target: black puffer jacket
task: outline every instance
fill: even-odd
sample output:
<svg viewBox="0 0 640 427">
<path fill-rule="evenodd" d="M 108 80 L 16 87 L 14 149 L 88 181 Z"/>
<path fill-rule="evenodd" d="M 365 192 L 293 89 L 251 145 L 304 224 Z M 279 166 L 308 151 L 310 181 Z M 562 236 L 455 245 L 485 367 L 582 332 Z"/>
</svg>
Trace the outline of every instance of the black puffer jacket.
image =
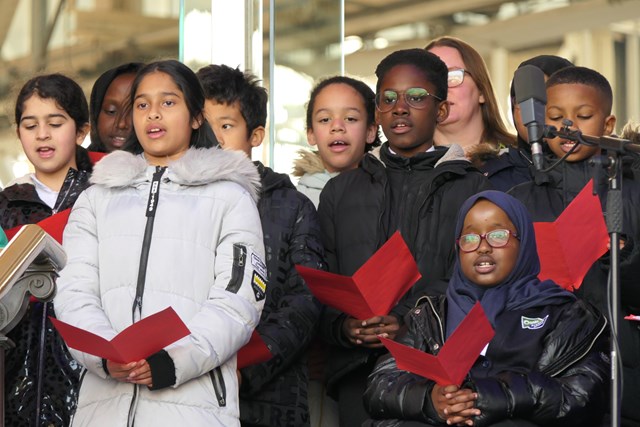
<svg viewBox="0 0 640 427">
<path fill-rule="evenodd" d="M 308 198 L 296 190 L 286 174 L 278 174 L 256 161 L 261 178 L 262 192 L 258 205 L 264 236 L 268 282 L 265 304 L 257 330 L 273 354 L 272 359 L 264 363 L 247 367 L 241 370 L 242 378 L 240 408 L 241 420 L 252 425 L 292 427 L 309 425 L 307 394 L 308 376 L 305 351 L 315 334 L 320 313 L 320 307 L 293 266 L 298 264 L 317 269 L 326 270 L 316 209 Z"/>
<path fill-rule="evenodd" d="M 508 147 L 508 150 L 497 157 L 487 160 L 480 169 L 483 174 L 488 177 L 495 190 L 506 191 L 519 184 L 531 181 L 533 177 L 531 168 L 533 167 L 531 151 L 529 145 L 525 141 L 518 137 L 518 147 Z"/>
<path fill-rule="evenodd" d="M 6 426 L 68 426 L 77 402 L 77 388 L 81 370 L 81 366 L 71 357 L 64 342 L 51 323 L 47 316 L 54 316 L 53 303 L 34 302 L 30 304 L 25 315 L 15 328 L 6 335 L 17 345 L 14 349 L 7 350 L 5 381 L 6 405 L 5 422 Z M 89 171 L 69 169 L 55 205 L 55 209 L 51 208 L 40 199 L 35 188 L 28 178 L 6 188 L 0 194 L 0 224 L 4 230 L 21 225 L 36 223 L 51 216 L 55 213 L 72 207 L 78 196 L 88 185 Z M 36 402 L 40 402 L 39 411 Z"/>
<path fill-rule="evenodd" d="M 379 149 L 365 155 L 359 168 L 342 173 L 328 182 L 321 194 L 319 209 L 323 240 L 330 271 L 344 275 L 352 275 L 387 241 L 396 230 L 400 231 L 417 262 L 422 277 L 391 312 L 401 319 L 421 295 L 444 294 L 445 286 L 436 286 L 435 282 L 450 275 L 454 260 L 454 229 L 459 208 L 468 197 L 490 187 L 488 180 L 467 161 L 461 148 L 454 146 L 405 158 L 392 154 L 386 143 Z M 351 346 L 342 335 L 342 324 L 347 315 L 326 306 L 321 319 L 321 333 L 324 339 L 335 345 L 330 354 L 327 370 L 330 393 L 333 384 L 349 372 L 376 357 L 380 352 Z"/>
<path fill-rule="evenodd" d="M 625 168 L 622 187 L 623 209 L 623 232 L 626 237 L 626 244 L 620 255 L 620 291 L 622 307 L 621 316 L 618 320 L 618 334 L 624 371 L 622 414 L 624 425 L 640 426 L 640 407 L 637 403 L 637 397 L 640 393 L 640 327 L 638 323 L 622 319 L 623 315 L 640 313 L 640 182 L 636 176 L 637 171 L 631 168 Z M 534 221 L 554 221 L 577 195 L 593 176 L 594 168 L 587 161 L 572 163 L 564 162 L 547 174 L 535 173 L 534 181 L 516 186 L 508 192 L 524 203 L 531 214 Z M 576 295 L 592 303 L 603 312 L 607 312 L 607 294 L 606 289 L 610 260 L 606 253 L 589 271 Z M 605 209 L 608 187 L 606 177 L 603 173 L 595 186 Z M 555 159 L 545 158 L 547 166 Z"/>
<path fill-rule="evenodd" d="M 491 425 L 507 418 L 527 420 L 541 426 L 599 426 L 607 403 L 606 394 L 610 367 L 605 354 L 608 350 L 608 329 L 606 318 L 594 307 L 580 300 L 563 304 L 504 312 L 497 317 L 495 323 L 496 334 L 490 343 L 485 356 L 480 356 L 472 368 L 463 387 L 475 390 L 479 394 L 475 405 L 483 414 L 473 418 L 474 426 L 481 427 Z M 435 382 L 397 368 L 395 359 L 388 355 L 380 360 L 369 379 L 369 385 L 364 397 L 366 406 L 373 419 L 372 426 L 395 426 L 399 419 L 419 421 L 436 425 L 447 425 L 437 415 L 431 403 L 431 392 Z M 443 346 L 446 314 L 446 296 L 424 298 L 419 306 L 407 315 L 407 333 L 396 340 L 402 344 L 436 355 Z M 542 326 L 529 329 L 520 325 L 522 317 L 544 319 Z"/>
</svg>

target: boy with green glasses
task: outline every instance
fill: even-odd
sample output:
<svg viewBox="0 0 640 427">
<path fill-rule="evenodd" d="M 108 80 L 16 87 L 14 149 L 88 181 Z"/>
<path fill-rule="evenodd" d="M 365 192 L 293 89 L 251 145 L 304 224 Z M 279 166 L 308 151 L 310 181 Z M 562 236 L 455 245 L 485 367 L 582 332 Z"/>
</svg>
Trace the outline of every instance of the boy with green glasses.
<svg viewBox="0 0 640 427">
<path fill-rule="evenodd" d="M 422 278 L 388 315 L 365 319 L 355 319 L 329 307 L 324 310 L 321 322 L 321 334 L 334 346 L 330 352 L 328 371 L 329 392 L 338 400 L 341 426 L 361 425 L 367 417 L 362 401 L 366 380 L 376 358 L 384 350 L 377 335 L 393 338 L 401 325 L 403 317 L 420 295 L 444 293 L 445 288 L 438 280 L 449 276 L 453 264 L 455 243 L 453 239 L 456 212 L 467 197 L 489 187 L 488 181 L 468 162 L 460 146 L 434 147 L 433 138 L 436 125 L 448 116 L 447 91 L 448 68 L 438 57 L 419 48 L 393 52 L 377 66 L 376 122 L 381 126 L 388 141 L 364 157 L 359 168 L 343 172 L 328 182 L 320 196 L 319 212 L 324 243 L 330 271 L 344 275 L 351 275 L 381 247 L 395 231 L 400 231 L 418 263 Z"/>
</svg>

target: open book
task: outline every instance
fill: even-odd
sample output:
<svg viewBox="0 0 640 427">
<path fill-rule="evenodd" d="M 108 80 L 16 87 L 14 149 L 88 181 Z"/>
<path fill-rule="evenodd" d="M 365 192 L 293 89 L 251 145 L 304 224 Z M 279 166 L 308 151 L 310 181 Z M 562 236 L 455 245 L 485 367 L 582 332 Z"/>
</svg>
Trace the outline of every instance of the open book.
<svg viewBox="0 0 640 427">
<path fill-rule="evenodd" d="M 357 319 L 365 320 L 375 316 L 387 315 L 400 299 L 421 276 L 412 254 L 400 234 L 396 232 L 352 277 L 344 276 L 297 265 L 296 269 L 303 278 L 315 297 L 324 304 L 335 308 Z"/>
</svg>

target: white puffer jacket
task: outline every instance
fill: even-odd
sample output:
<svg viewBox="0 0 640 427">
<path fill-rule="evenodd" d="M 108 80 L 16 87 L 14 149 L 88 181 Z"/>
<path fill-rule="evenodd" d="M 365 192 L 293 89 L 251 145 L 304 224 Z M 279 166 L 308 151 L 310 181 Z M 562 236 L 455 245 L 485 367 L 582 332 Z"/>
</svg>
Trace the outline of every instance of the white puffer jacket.
<svg viewBox="0 0 640 427">
<path fill-rule="evenodd" d="M 165 426 L 238 426 L 238 390 L 235 353 L 247 342 L 260 317 L 264 300 L 264 249 L 260 220 L 256 206 L 259 178 L 256 168 L 243 154 L 215 149 L 190 149 L 183 157 L 171 163 L 162 176 L 150 248 L 141 313 L 144 318 L 171 305 L 190 330 L 190 335 L 165 348 L 175 367 L 176 383 L 171 387 L 155 390 L 113 380 L 104 372 L 101 358 L 76 351 L 71 353 L 87 370 L 82 380 L 74 426 Z M 56 314 L 61 320 L 110 339 L 132 324 L 134 300 L 147 218 L 145 214 L 155 167 L 148 165 L 143 156 L 117 151 L 103 158 L 95 167 L 91 186 L 77 199 L 64 234 L 64 245 L 69 261 L 60 275 L 55 303 Z M 135 309 L 135 320 L 141 318 Z"/>
</svg>

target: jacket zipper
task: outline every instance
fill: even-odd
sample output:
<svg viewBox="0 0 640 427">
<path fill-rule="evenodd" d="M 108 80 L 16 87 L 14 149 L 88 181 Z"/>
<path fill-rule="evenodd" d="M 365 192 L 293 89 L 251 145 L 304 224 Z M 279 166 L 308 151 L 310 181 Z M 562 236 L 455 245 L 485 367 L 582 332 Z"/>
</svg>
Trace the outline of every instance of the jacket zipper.
<svg viewBox="0 0 640 427">
<path fill-rule="evenodd" d="M 226 388 L 223 375 L 220 367 L 217 367 L 210 371 L 210 375 L 215 394 L 218 401 L 218 404 L 221 408 L 226 406 Z"/>
<path fill-rule="evenodd" d="M 132 324 L 142 317 L 142 303 L 146 279 L 146 274 L 154 221 L 158 203 L 160 185 L 162 175 L 167 168 L 158 166 L 152 178 L 150 189 L 148 202 L 146 206 L 145 213 L 147 218 L 142 246 L 140 260 L 136 290 L 136 294 L 132 306 Z M 134 384 L 134 391 L 128 414 L 128 427 L 133 427 L 135 419 L 135 413 L 138 401 L 138 385 Z"/>
<path fill-rule="evenodd" d="M 242 284 L 246 262 L 247 254 L 247 250 L 245 246 L 237 244 L 233 244 L 233 263 L 231 277 L 225 291 L 237 293 L 240 288 Z"/>
<path fill-rule="evenodd" d="M 592 348 L 596 341 L 604 331 L 609 321 L 603 315 L 603 323 L 600 329 L 594 332 L 593 337 L 584 347 L 584 350 L 578 349 L 572 353 L 579 353 L 573 358 L 571 354 L 560 360 L 552 366 L 547 368 L 544 373 L 548 373 L 551 377 L 555 377 L 568 368 L 583 358 Z M 566 359 L 567 363 L 563 363 Z M 556 368 L 555 367 L 556 365 L 560 365 Z"/>
</svg>

